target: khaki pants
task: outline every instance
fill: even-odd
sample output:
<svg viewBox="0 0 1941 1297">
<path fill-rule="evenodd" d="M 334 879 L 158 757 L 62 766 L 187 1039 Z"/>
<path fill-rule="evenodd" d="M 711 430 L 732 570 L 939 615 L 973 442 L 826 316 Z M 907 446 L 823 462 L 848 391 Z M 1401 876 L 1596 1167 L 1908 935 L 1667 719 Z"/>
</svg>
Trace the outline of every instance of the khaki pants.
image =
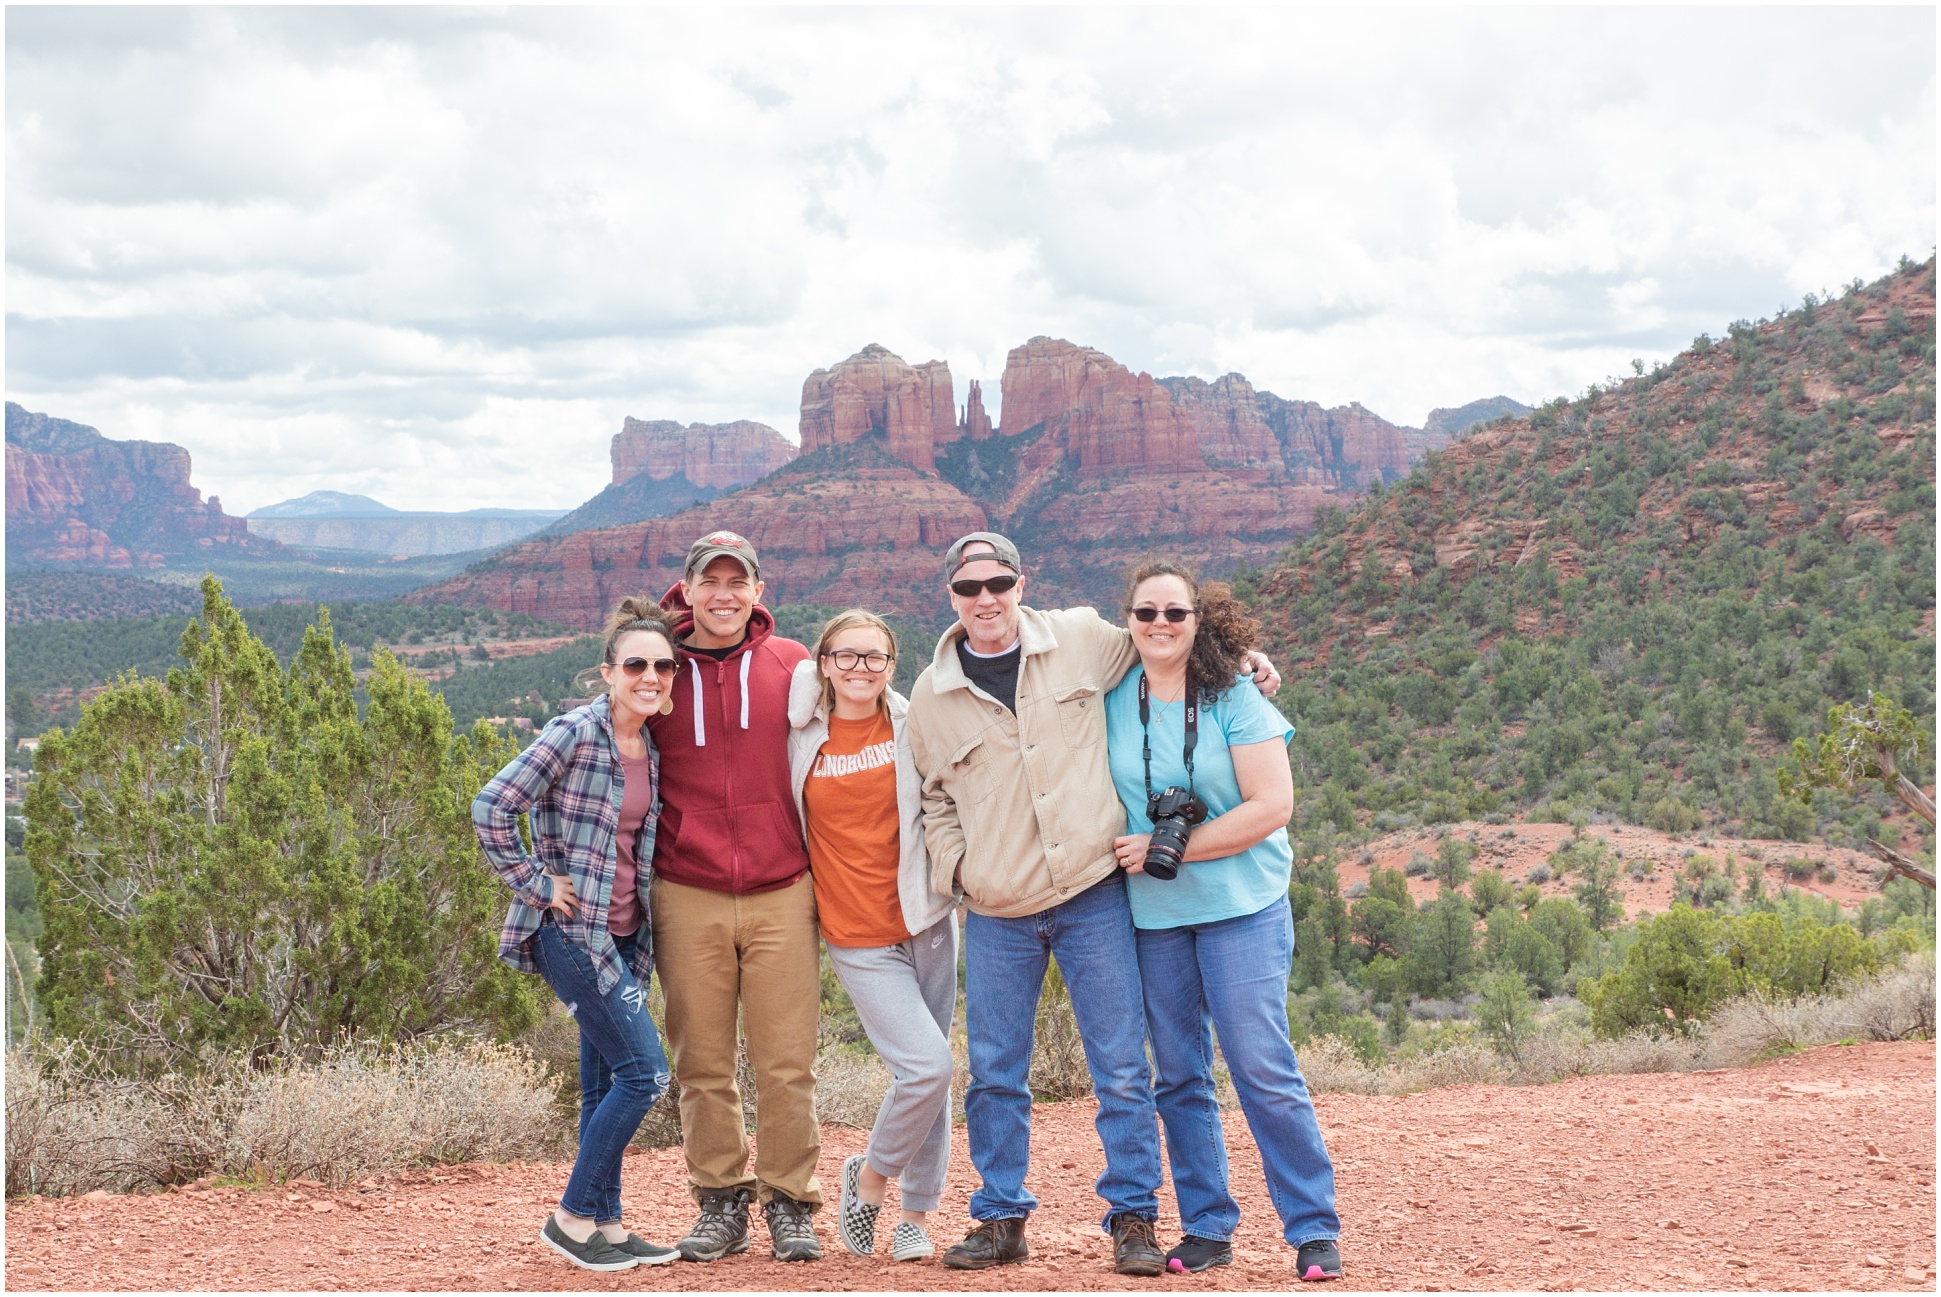
<svg viewBox="0 0 1941 1297">
<path fill-rule="evenodd" d="M 814 1103 L 814 1063 L 820 1014 L 819 945 L 811 879 L 806 875 L 785 889 L 740 896 L 655 879 L 651 893 L 655 962 L 666 999 L 666 1034 L 680 1090 L 680 1109 L 691 1193 L 698 1202 L 700 1191 L 748 1187 L 764 1205 L 777 1191 L 797 1201 L 821 1205 L 822 1194 L 814 1174 L 820 1150 Z M 751 1176 L 736 1067 L 738 1006 L 745 1029 L 747 1053 L 756 1080 L 758 1173 Z"/>
</svg>

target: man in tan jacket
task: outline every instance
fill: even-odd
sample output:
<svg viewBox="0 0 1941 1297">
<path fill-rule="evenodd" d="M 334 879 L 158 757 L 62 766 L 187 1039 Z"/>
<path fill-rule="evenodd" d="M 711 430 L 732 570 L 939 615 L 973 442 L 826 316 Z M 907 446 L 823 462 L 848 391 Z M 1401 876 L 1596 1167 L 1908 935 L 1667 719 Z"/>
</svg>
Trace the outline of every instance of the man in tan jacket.
<svg viewBox="0 0 1941 1297">
<path fill-rule="evenodd" d="M 1038 1202 L 1023 1186 L 1029 1158 L 1031 1098 L 1028 1082 L 1036 1011 L 1050 958 L 1055 958 L 1070 995 L 1099 1106 L 1096 1122 L 1107 1164 L 1097 1183 L 1119 1273 L 1157 1275 L 1165 1263 L 1154 1232 L 1161 1167 L 1131 913 L 1112 847 L 1126 820 L 1107 763 L 1103 697 L 1138 659 L 1128 634 L 1089 608 L 1043 611 L 1022 606 L 1025 579 L 1016 546 L 997 533 L 977 532 L 958 540 L 946 554 L 946 577 L 957 618 L 912 689 L 908 722 L 912 751 L 923 785 L 925 832 L 935 891 L 962 895 L 971 912 L 965 926 L 967 1024 L 971 1078 L 966 1097 L 969 1146 L 982 1181 L 969 1203 L 976 1226 L 943 1260 L 951 1268 L 980 1269 L 1025 1259 L 1024 1220 Z M 1264 658 L 1256 658 L 1257 680 L 1270 694 L 1280 681 Z"/>
</svg>

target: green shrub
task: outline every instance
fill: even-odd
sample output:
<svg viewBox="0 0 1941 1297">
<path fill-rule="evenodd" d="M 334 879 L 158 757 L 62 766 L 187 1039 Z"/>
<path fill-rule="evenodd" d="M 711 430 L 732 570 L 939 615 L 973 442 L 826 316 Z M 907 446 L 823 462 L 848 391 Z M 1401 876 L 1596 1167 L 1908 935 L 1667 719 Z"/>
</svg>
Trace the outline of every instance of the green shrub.
<svg viewBox="0 0 1941 1297">
<path fill-rule="evenodd" d="M 314 1054 L 345 1036 L 378 1042 L 473 1026 L 509 1036 L 536 1021 L 541 987 L 497 960 L 498 931 L 507 895 L 482 859 L 469 814 L 473 795 L 515 749 L 484 727 L 455 739 L 444 703 L 386 653 L 378 653 L 361 718 L 348 653 L 334 644 L 327 614 L 306 635 L 287 672 L 208 578 L 202 616 L 182 634 L 180 667 L 161 680 L 126 678 L 86 704 L 74 732 L 45 735 L 24 809 L 44 931 L 38 991 L 52 1035 L 84 1040 L 97 1055 L 123 1067 L 190 1066 L 205 1047 L 266 1057 Z"/>
</svg>

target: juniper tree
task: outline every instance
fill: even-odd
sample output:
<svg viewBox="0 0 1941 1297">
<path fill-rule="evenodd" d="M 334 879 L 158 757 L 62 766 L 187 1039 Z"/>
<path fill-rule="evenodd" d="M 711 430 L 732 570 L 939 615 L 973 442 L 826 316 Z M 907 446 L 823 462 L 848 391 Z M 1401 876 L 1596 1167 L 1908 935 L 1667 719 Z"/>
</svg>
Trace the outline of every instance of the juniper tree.
<svg viewBox="0 0 1941 1297">
<path fill-rule="evenodd" d="M 472 796 L 514 749 L 484 726 L 455 739 L 446 705 L 385 651 L 376 653 L 361 719 L 348 651 L 335 644 L 324 612 L 285 670 L 208 577 L 203 581 L 203 614 L 182 633 L 179 666 L 165 680 L 124 676 L 85 706 L 72 732 L 46 735 L 26 801 L 27 843 L 45 925 L 38 992 L 54 1034 L 84 1038 L 122 1067 L 184 1064 L 206 1047 L 244 1050 L 258 1057 L 311 1051 L 346 1033 L 389 1040 L 463 1026 L 510 1033 L 537 1019 L 535 988 L 495 958 L 504 891 L 483 863 L 469 819 Z"/>
</svg>

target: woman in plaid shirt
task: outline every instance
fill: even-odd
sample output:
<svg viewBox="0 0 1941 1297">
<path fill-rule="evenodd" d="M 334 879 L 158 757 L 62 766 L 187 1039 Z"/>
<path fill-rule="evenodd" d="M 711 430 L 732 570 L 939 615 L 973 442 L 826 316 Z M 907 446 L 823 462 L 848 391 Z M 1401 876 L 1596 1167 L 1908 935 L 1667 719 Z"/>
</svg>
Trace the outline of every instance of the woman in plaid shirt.
<svg viewBox="0 0 1941 1297">
<path fill-rule="evenodd" d="M 607 1272 L 672 1262 L 679 1253 L 646 1242 L 621 1225 L 621 1157 L 644 1116 L 669 1083 L 668 1062 L 644 998 L 653 956 L 648 906 L 653 845 L 659 809 L 659 757 L 645 722 L 650 715 L 670 709 L 673 678 L 679 668 L 668 623 L 652 604 L 629 598 L 610 619 L 600 671 L 608 687 L 606 695 L 555 719 L 483 789 L 473 804 L 473 818 L 484 853 L 515 894 L 501 937 L 501 958 L 518 969 L 542 975 L 580 1026 L 582 1088 L 579 1153 L 559 1207 L 543 1225 L 540 1240 L 581 1268 Z M 528 813 L 532 850 L 524 849 L 517 820 Z"/>
</svg>

